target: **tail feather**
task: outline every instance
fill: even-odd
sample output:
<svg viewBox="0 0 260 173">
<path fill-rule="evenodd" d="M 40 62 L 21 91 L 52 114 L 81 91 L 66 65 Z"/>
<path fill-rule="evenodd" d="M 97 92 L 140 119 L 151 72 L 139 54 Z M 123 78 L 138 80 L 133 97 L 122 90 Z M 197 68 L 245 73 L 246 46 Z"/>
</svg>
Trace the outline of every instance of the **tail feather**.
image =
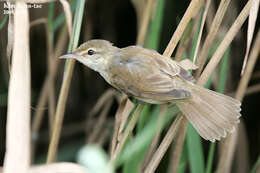
<svg viewBox="0 0 260 173">
<path fill-rule="evenodd" d="M 218 140 L 222 137 L 225 137 L 227 132 L 233 133 L 236 125 L 239 121 L 239 117 L 241 116 L 240 112 L 241 108 L 240 109 L 241 104 L 239 101 L 230 97 L 204 88 L 197 85 L 191 84 L 191 88 L 192 96 L 189 100 L 182 101 L 177 103 L 177 104 L 180 109 L 198 132 L 204 139 L 212 141 Z"/>
<path fill-rule="evenodd" d="M 203 116 L 197 116 L 201 114 L 200 113 L 196 108 L 194 108 L 192 103 L 186 103 L 184 102 L 177 105 L 179 106 L 186 117 L 192 124 L 194 127 L 198 132 L 204 139 L 209 140 L 213 142 L 217 139 L 218 140 L 220 140 L 220 137 L 225 136 L 226 136 L 226 131 L 221 128 L 220 128 L 210 120 Z"/>
</svg>

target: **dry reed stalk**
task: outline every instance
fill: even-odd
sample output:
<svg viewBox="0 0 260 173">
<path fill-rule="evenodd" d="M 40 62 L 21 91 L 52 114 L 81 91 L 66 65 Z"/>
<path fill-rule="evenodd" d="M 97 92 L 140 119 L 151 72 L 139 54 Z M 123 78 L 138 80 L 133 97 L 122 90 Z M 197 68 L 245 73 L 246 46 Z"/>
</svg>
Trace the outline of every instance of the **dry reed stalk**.
<svg viewBox="0 0 260 173">
<path fill-rule="evenodd" d="M 48 20 L 47 22 L 47 18 L 40 18 L 35 20 L 31 22 L 30 23 L 30 29 L 35 26 L 42 24 L 45 24 L 43 25 L 47 24 Z"/>
<path fill-rule="evenodd" d="M 236 168 L 235 172 L 237 173 L 241 173 L 250 172 L 249 165 L 249 149 L 248 138 L 246 133 L 246 129 L 245 126 L 244 121 L 242 121 L 239 123 L 238 134 L 239 134 L 237 143 L 240 145 L 237 145 L 237 150 L 236 155 L 237 159 L 236 160 L 236 164 L 235 168 Z"/>
<path fill-rule="evenodd" d="M 192 16 L 196 15 L 198 11 L 202 5 L 203 1 L 191 1 L 191 2 L 182 19 L 176 30 L 173 35 L 168 45 L 163 54 L 165 56 L 166 56 L 170 57 L 175 48 L 183 33 L 186 27 Z M 163 149 L 158 148 L 153 157 L 151 161 L 148 165 L 146 169 L 147 173 L 149 171 L 155 170 L 159 164 L 160 161 L 170 145 L 173 139 L 176 135 L 176 133 L 173 133 L 171 137 L 172 139 L 171 141 L 167 141 L 167 144 L 163 144 L 163 142 L 159 145 L 165 145 L 167 148 L 163 150 Z M 182 114 L 180 113 L 174 121 L 172 125 L 173 126 L 179 126 L 179 123 L 176 122 L 180 119 L 183 128 L 181 128 L 180 135 L 178 143 L 180 144 L 178 148 L 178 151 L 175 152 L 178 154 L 174 155 L 180 157 L 180 153 L 182 148 L 182 144 L 184 140 L 186 133 L 186 131 L 188 123 L 187 119 L 183 118 Z M 163 140 L 164 141 L 166 140 L 168 136 L 166 135 Z M 178 158 L 172 158 L 177 161 L 180 159 Z M 171 129 L 169 129 L 167 133 L 168 134 Z M 156 163 L 155 164 L 154 166 L 152 162 Z M 176 127 L 171 127 L 174 128 Z"/>
<path fill-rule="evenodd" d="M 185 121 L 183 120 L 180 125 L 180 128 L 177 133 L 176 142 L 174 143 L 174 147 L 172 151 L 170 165 L 170 172 L 172 173 L 176 173 L 178 169 L 180 159 L 184 142 L 186 135 L 188 121 L 186 119 Z"/>
<path fill-rule="evenodd" d="M 196 15 L 203 3 L 203 0 L 192 0 L 187 9 L 178 26 L 171 38 L 171 39 L 168 44 L 167 47 L 162 55 L 170 57 L 177 45 L 181 37 L 182 36 L 185 29 L 191 18 Z"/>
<path fill-rule="evenodd" d="M 67 61 L 69 62 L 67 65 L 67 72 L 63 80 L 59 97 L 57 107 L 56 113 L 53 127 L 54 126 L 52 134 L 51 141 L 49 147 L 47 159 L 47 163 L 50 163 L 54 161 L 56 157 L 56 153 L 58 145 L 60 135 L 64 116 L 65 108 L 65 103 L 67 99 L 68 95 L 69 88 L 71 81 L 73 71 L 75 64 L 75 60 L 71 59 Z"/>
<path fill-rule="evenodd" d="M 156 0 L 146 0 L 148 1 L 145 7 L 141 22 L 140 23 L 140 28 L 138 32 L 137 43 L 137 45 L 142 45 L 144 42 L 147 34 L 148 24 L 149 26 L 149 21 L 150 21 L 153 9 L 156 6 L 153 4 L 156 4 Z"/>
<path fill-rule="evenodd" d="M 221 147 L 218 164 L 217 168 L 217 172 L 220 173 L 229 173 L 231 168 L 233 157 L 233 155 L 235 151 L 235 144 L 236 146 L 238 135 L 237 128 L 236 126 L 236 130 L 231 134 L 233 135 L 228 134 L 226 138 L 220 142 Z"/>
<path fill-rule="evenodd" d="M 49 84 L 51 80 L 55 80 L 55 77 L 58 69 L 59 63 L 60 65 L 59 61 L 55 60 L 52 65 L 52 71 L 48 71 L 47 76 L 44 81 L 44 83 L 42 89 L 41 88 L 39 99 L 37 103 L 36 110 L 36 111 L 33 117 L 34 117 L 32 125 L 32 132 L 34 133 L 38 133 L 42 119 L 43 115 L 43 111 L 46 104 L 48 94 L 48 90 Z M 57 43 L 55 48 L 54 55 L 55 58 L 59 56 L 62 52 L 66 44 L 67 40 L 67 34 L 64 29 L 58 37 Z"/>
<path fill-rule="evenodd" d="M 203 44 L 202 48 L 198 57 L 197 64 L 199 68 L 196 72 L 196 77 L 198 78 L 200 75 L 202 71 L 203 67 L 205 63 L 210 49 L 214 43 L 215 40 L 221 23 L 226 12 L 228 6 L 230 2 L 230 0 L 221 0 L 220 4 L 217 10 L 216 14 L 212 23 L 208 34 Z"/>
<path fill-rule="evenodd" d="M 100 130 L 102 130 L 102 135 L 101 133 L 98 139 L 97 138 L 96 144 L 100 146 L 104 146 L 106 142 L 107 142 L 109 137 L 110 137 L 110 129 L 106 127 L 104 127 Z"/>
<path fill-rule="evenodd" d="M 74 68 L 75 64 L 75 60 L 71 59 L 67 60 L 66 61 L 66 67 L 62 84 L 58 100 L 57 108 L 56 110 L 55 117 L 51 139 L 49 146 L 47 158 L 47 163 L 50 163 L 54 161 L 56 157 L 56 152 L 57 150 L 61 132 L 64 115 L 66 103 L 68 95 L 69 89 L 71 83 L 72 75 Z M 70 40 L 71 50 L 71 51 L 75 50 L 78 43 L 80 30 L 83 16 L 83 12 L 85 4 L 85 0 L 81 0 L 83 1 L 78 1 L 78 10 L 76 11 L 76 15 L 74 20 L 78 20 L 77 26 L 75 22 L 73 34 Z"/>
<path fill-rule="evenodd" d="M 206 19 L 206 17 L 208 13 L 209 7 L 211 3 L 211 0 L 207 0 L 206 2 L 205 9 L 203 15 L 201 24 L 198 38 L 198 41 L 197 41 L 194 55 L 193 62 L 196 62 L 198 51 L 199 49 L 202 36 L 202 31 L 203 33 L 204 26 Z"/>
<path fill-rule="evenodd" d="M 48 80 L 48 86 L 49 87 L 45 88 L 49 90 L 48 96 L 49 106 L 48 113 L 49 117 L 49 121 L 50 133 L 52 130 L 52 125 L 54 120 L 55 108 L 55 99 L 54 86 L 54 82 L 53 78 L 50 78 L 49 82 Z M 45 23 L 47 38 L 48 59 L 48 73 L 51 74 L 53 70 L 56 66 L 56 64 L 53 59 L 54 59 L 53 52 L 53 38 L 51 38 L 49 29 L 47 25 L 47 23 Z M 60 0 L 61 5 L 62 4 L 64 11 L 66 19 L 69 36 L 71 37 L 72 31 L 72 16 L 69 3 L 65 0 Z M 33 1 L 26 1 L 29 3 L 46 3 L 51 2 L 47 0 L 43 1 L 35 1 L 31 0 Z"/>
<path fill-rule="evenodd" d="M 124 113 L 123 111 L 122 114 L 119 127 L 118 132 L 117 139 L 118 143 L 123 135 L 124 131 L 124 129 L 125 129 L 128 118 L 131 112 L 134 107 L 134 104 L 128 99 L 127 98 L 126 108 L 128 109 L 124 109 Z"/>
<path fill-rule="evenodd" d="M 175 148 L 174 146 L 172 153 L 171 162 L 175 164 L 173 164 L 171 165 L 170 170 L 174 173 L 177 171 L 178 167 L 179 163 L 178 165 L 180 159 L 183 145 L 186 135 L 186 133 L 188 125 L 188 121 L 184 116 L 181 122 L 182 124 L 180 128 L 177 132 L 177 136 Z M 205 20 L 204 17 L 206 17 L 206 13 L 209 11 L 207 10 L 210 3 L 211 2 L 207 1 L 208 5 L 206 5 L 206 9 L 204 11 L 202 22 L 200 30 L 200 33 L 202 33 L 204 22 L 205 24 Z M 196 27 L 193 27 L 193 29 L 191 33 L 189 34 L 194 35 L 195 35 L 196 30 L 197 26 L 199 23 L 199 16 L 197 16 L 196 21 L 195 23 L 194 21 Z M 199 43 L 197 41 L 196 49 L 198 50 Z M 183 115 L 184 114 L 180 113 L 176 116 L 183 116 Z M 194 59 L 197 53 L 195 51 L 194 55 Z M 199 41 L 201 38 L 201 34 L 198 38 Z M 189 41 L 190 41 L 192 37 L 191 36 Z M 188 44 L 188 43 L 189 42 L 185 43 Z M 183 50 L 184 52 L 184 47 Z"/>
<path fill-rule="evenodd" d="M 27 173 L 29 169 L 30 163 L 30 103 L 31 99 L 30 72 L 30 65 L 29 42 L 29 18 L 28 9 L 25 8 L 25 3 L 21 1 L 17 1 L 15 5 L 21 7 L 15 9 L 14 18 L 14 37 L 13 48 L 12 63 L 11 72 L 8 95 L 7 127 L 6 138 L 6 151 L 4 163 L 4 169 L 3 169 L 5 173 Z"/>
<path fill-rule="evenodd" d="M 132 102 L 126 97 L 120 102 L 118 109 L 117 107 L 117 111 L 115 115 L 115 121 L 114 126 L 113 135 L 110 146 L 110 156 L 112 157 L 114 155 L 116 148 L 116 147 L 118 143 L 118 137 L 122 135 L 119 129 L 120 129 L 121 126 L 124 127 L 126 121 L 131 111 L 134 106 Z"/>
<path fill-rule="evenodd" d="M 66 19 L 67 27 L 70 38 L 72 34 L 72 14 L 70 9 L 70 5 L 68 1 L 66 0 L 60 0 L 58 1 L 62 4 Z M 34 4 L 43 3 L 48 3 L 53 2 L 58 0 L 23 0 L 23 2 L 28 3 Z"/>
<path fill-rule="evenodd" d="M 257 34 L 255 42 L 251 50 L 249 59 L 247 64 L 243 75 L 239 83 L 237 91 L 235 97 L 236 98 L 240 100 L 243 100 L 243 98 L 246 92 L 249 81 L 251 78 L 253 70 L 257 61 L 260 49 L 260 29 L 259 29 Z"/>
<path fill-rule="evenodd" d="M 66 0 L 59 0 L 63 7 L 66 19 L 67 27 L 69 35 L 70 38 L 72 34 L 72 14 L 70 9 L 70 5 L 68 1 Z"/>
<path fill-rule="evenodd" d="M 166 152 L 168 148 L 172 142 L 176 134 L 177 130 L 178 129 L 182 119 L 183 119 L 183 116 L 177 116 L 173 123 L 172 123 L 163 140 L 154 154 L 151 160 L 147 166 L 144 172 L 145 173 L 151 173 L 155 171 L 160 162 L 162 158 Z"/>
<path fill-rule="evenodd" d="M 122 113 L 121 115 L 117 114 L 116 117 L 122 116 L 123 118 L 117 130 L 115 127 L 114 134 L 117 137 L 113 137 L 112 141 L 111 150 L 111 161 L 113 162 L 121 151 L 122 150 L 127 138 L 133 129 L 137 121 L 136 117 L 139 117 L 139 115 L 135 113 L 134 114 L 133 116 L 137 116 L 131 119 L 128 124 L 125 131 L 123 133 L 123 129 L 125 125 L 125 123 L 128 118 L 131 111 L 133 107 L 134 106 L 123 107 L 123 105 L 128 106 L 126 105 L 131 105 L 131 101 L 128 99 L 126 99 L 126 103 L 120 103 L 117 113 Z M 154 3 L 156 3 L 155 0 L 149 0 L 145 7 L 145 9 L 144 14 L 143 14 L 141 19 L 139 18 L 141 24 L 138 35 L 137 40 L 137 45 L 143 45 L 147 31 L 148 26 L 150 19 L 152 15 L 152 11 L 155 6 Z M 143 108 L 143 105 L 138 105 L 138 108 Z M 138 113 L 142 111 L 138 109 Z M 125 102 L 124 98 L 122 102 Z M 135 124 L 130 124 L 130 122 L 133 123 Z M 122 139 L 121 141 L 121 137 L 122 135 Z M 138 9 L 138 7 L 135 8 Z M 136 5 L 139 3 L 135 4 Z M 127 113 L 129 114 L 124 114 Z"/>
<path fill-rule="evenodd" d="M 193 38 L 189 36 L 185 37 L 183 36 L 183 37 L 180 41 L 178 45 L 174 59 L 174 60 L 179 61 L 181 60 L 184 55 L 185 51 L 186 51 L 191 39 Z M 194 24 L 195 23 L 190 23 L 191 26 L 184 31 L 184 33 L 186 32 L 186 34 L 183 34 L 184 35 L 190 35 L 192 31 L 191 27 L 192 29 Z"/>
<path fill-rule="evenodd" d="M 113 163 L 115 162 L 113 161 L 115 161 L 117 157 L 120 153 L 125 145 L 127 140 L 129 136 L 133 130 L 135 126 L 137 121 L 140 116 L 144 106 L 143 104 L 138 104 L 138 105 L 134 113 L 129 121 L 127 126 L 123 133 L 121 138 L 120 139 L 118 144 L 113 155 L 112 156 L 110 162 Z"/>
<path fill-rule="evenodd" d="M 50 137 L 53 127 L 54 118 L 55 110 L 55 96 L 54 85 L 54 81 L 52 80 L 49 81 L 48 92 L 48 115 L 49 123 Z M 54 42 L 53 34 L 49 27 L 48 26 L 47 22 L 45 25 L 46 29 L 45 28 L 47 39 L 47 69 L 49 74 L 53 71 L 54 61 L 55 61 L 53 56 L 54 48 L 53 42 Z"/>
<path fill-rule="evenodd" d="M 143 20 L 144 10 L 145 9 L 147 2 L 147 0 L 131 0 L 132 3 L 135 9 L 135 11 L 137 15 L 137 23 L 138 31 L 140 30 L 141 26 L 142 18 Z"/>
<path fill-rule="evenodd" d="M 114 89 L 110 88 L 111 89 L 107 89 L 99 98 L 94 106 L 90 111 L 88 117 L 88 118 L 92 118 L 94 115 L 98 113 L 98 112 L 102 107 L 103 106 L 112 98 L 115 96 L 116 92 Z"/>
<path fill-rule="evenodd" d="M 249 1 L 240 14 L 228 32 L 213 56 L 212 57 L 209 63 L 206 67 L 199 79 L 197 83 L 202 86 L 204 85 L 219 62 L 223 55 L 225 51 L 230 44 L 236 34 L 241 27 L 248 15 L 248 11 L 250 8 L 250 1 Z M 185 119 L 184 119 L 182 132 L 180 132 L 180 135 L 185 135 L 184 132 L 185 132 L 188 125 L 188 121 Z M 181 154 L 177 154 L 178 157 Z M 177 157 L 176 160 L 179 160 Z M 180 151 L 181 150 L 177 151 L 180 152 Z"/>
<path fill-rule="evenodd" d="M 176 135 L 176 129 L 178 129 L 179 125 L 182 122 L 185 126 L 185 122 L 187 125 L 187 120 L 180 114 L 179 114 L 174 121 L 171 126 L 167 133 L 163 139 L 163 140 L 154 154 L 151 160 L 145 170 L 145 172 L 154 172 L 159 164 L 163 156 L 172 142 L 174 138 Z M 182 19 L 174 33 L 163 54 L 165 56 L 170 57 L 176 47 L 176 46 L 180 39 L 187 25 L 192 17 L 196 15 L 203 3 L 204 2 L 199 0 L 195 1 L 196 0 L 192 1 L 191 2 Z"/>
<path fill-rule="evenodd" d="M 153 155 L 156 150 L 157 147 L 160 140 L 160 136 L 162 131 L 162 122 L 165 114 L 167 110 L 168 106 L 164 105 L 161 105 L 160 108 L 158 115 L 157 126 L 156 126 L 158 130 L 157 131 L 154 138 L 153 137 L 152 143 L 151 143 L 147 152 L 141 166 L 139 170 L 139 172 L 143 172 L 144 168 L 147 166 L 151 159 Z"/>
<path fill-rule="evenodd" d="M 249 17 L 248 25 L 247 36 L 247 42 L 246 53 L 245 55 L 243 64 L 241 74 L 245 73 L 244 72 L 245 67 L 247 62 L 249 52 L 252 41 L 255 28 L 256 20 L 258 15 L 258 11 L 260 2 L 259 0 L 253 0 L 252 3 L 250 12 Z"/>
<path fill-rule="evenodd" d="M 111 108 L 113 101 L 114 100 L 109 100 L 104 107 L 100 115 L 95 124 L 93 131 L 87 140 L 88 143 L 94 143 L 98 138 L 100 134 L 101 133 L 106 121 L 108 113 L 109 113 L 109 109 Z"/>
<path fill-rule="evenodd" d="M 247 18 L 250 10 L 252 0 L 249 0 L 231 27 L 227 33 L 224 38 L 215 52 L 207 65 L 204 70 L 199 79 L 197 83 L 202 86 L 206 83 L 211 74 L 214 70 L 220 61 L 225 51 L 231 43 L 234 38 L 239 31 L 241 27 Z"/>
<path fill-rule="evenodd" d="M 249 60 L 245 69 L 245 71 L 240 82 L 236 93 L 235 98 L 241 101 L 242 101 L 245 94 L 246 89 L 250 78 L 252 74 L 252 71 L 253 69 L 259 54 L 260 48 L 260 29 L 257 34 L 257 37 L 251 51 L 249 58 Z M 220 161 L 219 159 L 218 167 L 218 171 L 221 172 L 226 173 L 230 172 L 231 166 L 232 161 L 233 159 L 235 148 L 237 141 L 237 133 L 235 130 L 235 134 L 231 135 L 233 136 L 228 136 L 224 142 L 223 147 L 222 145 L 223 150 L 221 150 Z"/>
<path fill-rule="evenodd" d="M 170 169 L 173 173 L 177 172 L 179 160 L 180 160 L 181 154 L 182 149 L 185 138 L 188 125 L 188 120 L 185 118 L 183 118 L 181 127 L 177 133 L 180 134 L 177 136 L 176 143 L 176 144 L 174 148 L 173 149 L 172 153 L 171 162 L 173 163 Z M 202 21 L 199 33 L 198 40 L 197 44 L 196 45 L 193 62 L 196 62 L 196 60 L 200 43 L 202 35 L 202 33 L 206 19 L 206 18 L 211 1 L 212 0 L 210 0 L 206 2 L 205 9 L 203 14 Z M 177 116 L 182 116 L 181 113 Z"/>
<path fill-rule="evenodd" d="M 247 3 L 227 33 L 214 54 L 200 77 L 197 83 L 203 86 L 206 82 L 213 71 L 221 59 L 225 51 L 238 32 L 242 25 L 245 21 L 248 16 L 250 9 L 251 4 L 251 0 L 247 2 Z M 228 137 L 224 140 L 225 152 L 222 153 L 220 159 L 218 166 L 218 171 L 223 172 L 229 172 L 231 166 L 231 162 L 233 157 L 237 136 L 237 132 L 236 131 L 233 133 L 231 138 Z"/>
<path fill-rule="evenodd" d="M 32 159 L 34 155 L 35 143 L 38 137 L 39 130 L 41 125 L 44 113 L 45 107 L 49 93 L 49 89 L 48 89 L 51 82 L 55 80 L 55 77 L 58 69 L 59 63 L 60 65 L 59 61 L 55 60 L 54 59 L 52 66 L 51 71 L 48 71 L 46 78 L 45 78 L 43 86 L 40 92 L 39 100 L 38 101 L 36 107 L 35 112 L 33 116 L 32 127 L 32 142 L 31 146 L 32 150 Z M 62 52 L 64 48 L 68 38 L 67 35 L 66 30 L 63 30 L 58 37 L 57 43 L 55 48 L 54 55 L 55 58 L 59 56 Z"/>
<path fill-rule="evenodd" d="M 93 118 L 104 106 L 106 110 L 107 104 L 110 104 L 111 101 L 114 101 L 110 98 L 114 99 L 116 94 L 116 91 L 114 89 L 110 88 L 111 89 L 107 89 L 99 98 L 94 106 L 90 111 L 87 117 L 86 116 L 85 125 L 86 126 L 85 131 L 86 133 L 90 130 L 96 129 L 98 131 L 101 129 L 98 129 L 96 123 L 93 123 L 94 118 Z M 90 136 L 87 136 L 86 142 L 87 141 L 89 141 Z M 91 136 L 93 136 L 93 133 L 96 133 L 92 131 Z M 102 112 L 100 116 L 104 114 Z M 112 106 L 111 104 L 109 108 Z M 109 110 L 105 111 L 108 112 L 108 111 Z M 104 121 L 103 119 L 102 121 Z M 93 143 L 93 140 L 92 141 Z"/>
<path fill-rule="evenodd" d="M 66 162 L 59 162 L 61 163 L 56 163 L 44 165 L 34 166 L 30 167 L 27 173 L 68 173 L 66 172 L 73 173 L 84 173 L 88 172 L 87 168 L 84 167 L 78 164 Z M 1 166 L 0 169 L 0 173 L 3 173 L 3 170 Z"/>
<path fill-rule="evenodd" d="M 246 95 L 250 95 L 256 93 L 260 91 L 260 84 L 256 84 L 256 85 L 249 86 L 246 91 L 245 94 Z"/>
<path fill-rule="evenodd" d="M 206 19 L 206 30 L 208 33 L 211 29 L 211 26 L 214 19 L 214 17 L 216 14 L 215 2 L 213 1 L 212 1 L 209 7 L 208 13 Z"/>
<path fill-rule="evenodd" d="M 150 162 L 153 155 L 157 148 L 160 141 L 161 131 L 162 130 L 158 130 L 155 135 L 152 141 L 146 154 L 141 165 L 141 168 L 140 166 L 138 172 L 141 173 L 142 173 L 148 164 Z"/>
<path fill-rule="evenodd" d="M 62 162 L 58 163 L 48 164 L 46 165 L 34 166 L 29 169 L 29 173 L 87 173 L 88 171 L 87 169 L 82 166 L 78 164 L 65 162 Z"/>
</svg>

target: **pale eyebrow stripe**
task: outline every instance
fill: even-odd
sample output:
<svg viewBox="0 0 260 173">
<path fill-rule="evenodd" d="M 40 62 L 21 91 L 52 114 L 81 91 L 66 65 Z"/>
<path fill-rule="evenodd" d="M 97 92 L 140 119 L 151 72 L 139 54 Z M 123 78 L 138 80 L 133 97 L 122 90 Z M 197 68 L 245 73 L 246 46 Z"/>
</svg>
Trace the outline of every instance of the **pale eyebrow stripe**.
<svg viewBox="0 0 260 173">
<path fill-rule="evenodd" d="M 83 55 L 87 53 L 90 49 L 95 50 L 93 51 L 97 52 L 95 48 L 88 48 L 88 49 L 81 51 L 81 53 L 79 54 Z"/>
</svg>

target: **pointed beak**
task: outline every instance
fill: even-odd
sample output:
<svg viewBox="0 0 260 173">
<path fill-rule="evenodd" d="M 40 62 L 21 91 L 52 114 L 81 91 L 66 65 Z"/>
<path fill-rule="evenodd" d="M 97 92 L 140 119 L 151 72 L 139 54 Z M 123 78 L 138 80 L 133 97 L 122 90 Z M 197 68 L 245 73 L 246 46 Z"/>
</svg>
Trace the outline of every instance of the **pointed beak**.
<svg viewBox="0 0 260 173">
<path fill-rule="evenodd" d="M 70 53 L 71 54 L 66 54 L 59 57 L 59 59 L 77 59 L 83 57 L 81 55 Z"/>
</svg>

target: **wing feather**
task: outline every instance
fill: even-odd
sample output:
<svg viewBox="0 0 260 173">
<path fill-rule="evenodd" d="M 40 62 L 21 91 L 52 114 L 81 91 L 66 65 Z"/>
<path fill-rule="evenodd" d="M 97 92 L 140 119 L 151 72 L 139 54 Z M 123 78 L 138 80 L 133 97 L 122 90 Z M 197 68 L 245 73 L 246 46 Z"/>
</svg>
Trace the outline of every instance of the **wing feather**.
<svg viewBox="0 0 260 173">
<path fill-rule="evenodd" d="M 169 60 L 158 53 L 147 50 L 140 47 L 130 47 L 122 49 L 122 50 L 127 52 L 122 52 L 123 55 L 116 60 L 121 62 L 117 66 L 113 67 L 113 74 L 117 73 L 112 84 L 113 85 L 122 91 L 143 101 L 150 103 L 163 103 L 168 102 L 175 99 L 182 99 L 190 97 L 190 90 L 186 87 L 185 82 L 185 78 L 180 75 L 184 74 L 180 72 L 185 69 L 182 69 L 179 65 L 173 61 Z"/>
</svg>

